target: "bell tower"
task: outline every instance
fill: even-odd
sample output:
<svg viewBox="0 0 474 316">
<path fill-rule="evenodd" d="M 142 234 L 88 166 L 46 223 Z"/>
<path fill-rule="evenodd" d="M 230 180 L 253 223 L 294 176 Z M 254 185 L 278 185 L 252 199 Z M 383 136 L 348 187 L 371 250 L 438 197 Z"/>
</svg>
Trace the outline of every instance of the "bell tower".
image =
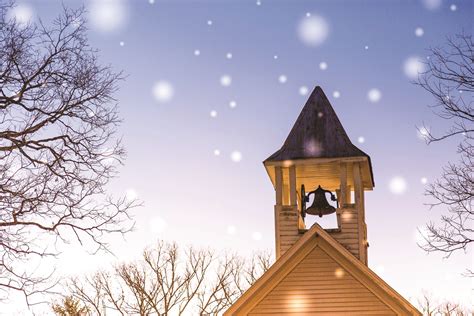
<svg viewBox="0 0 474 316">
<path fill-rule="evenodd" d="M 276 192 L 275 219 L 276 259 L 281 256 L 308 230 L 305 223 L 309 216 L 336 216 L 337 228 L 325 229 L 333 238 L 347 249 L 357 258 L 367 265 L 367 227 L 365 222 L 364 191 L 373 189 L 374 183 L 370 157 L 354 145 L 353 145 L 322 89 L 318 85 L 311 94 L 282 147 L 263 162 Z"/>
</svg>

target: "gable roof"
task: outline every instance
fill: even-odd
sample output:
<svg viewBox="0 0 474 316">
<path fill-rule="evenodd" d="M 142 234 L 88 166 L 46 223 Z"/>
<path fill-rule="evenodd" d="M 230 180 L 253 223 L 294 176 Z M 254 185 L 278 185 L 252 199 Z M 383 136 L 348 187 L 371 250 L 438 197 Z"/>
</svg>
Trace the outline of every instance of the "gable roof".
<svg viewBox="0 0 474 316">
<path fill-rule="evenodd" d="M 361 150 L 352 144 L 340 121 L 326 96 L 320 86 L 316 86 L 306 103 L 289 134 L 282 147 L 277 151 L 265 160 L 265 162 L 313 158 L 368 157 L 370 157 Z M 312 150 L 313 144 L 317 144 L 317 150 Z"/>
<path fill-rule="evenodd" d="M 261 301 L 313 250 L 317 247 L 323 248 L 332 258 L 336 262 L 369 290 L 398 315 L 422 315 L 419 311 L 397 292 L 371 270 L 356 258 L 346 249 L 329 235 L 321 226 L 315 224 L 286 252 L 223 314 L 226 315 L 245 315 L 250 311 Z"/>
</svg>

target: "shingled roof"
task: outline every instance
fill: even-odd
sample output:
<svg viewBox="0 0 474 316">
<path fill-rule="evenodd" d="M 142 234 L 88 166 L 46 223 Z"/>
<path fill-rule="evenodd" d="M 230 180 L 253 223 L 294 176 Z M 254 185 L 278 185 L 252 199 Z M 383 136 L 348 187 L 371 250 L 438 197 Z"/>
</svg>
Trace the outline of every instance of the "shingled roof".
<svg viewBox="0 0 474 316">
<path fill-rule="evenodd" d="M 370 159 L 368 155 L 354 145 L 350 140 L 323 90 L 318 86 L 316 86 L 306 103 L 282 147 L 263 162 L 271 162 L 300 159 L 315 158 L 362 157 L 366 157 Z"/>
</svg>

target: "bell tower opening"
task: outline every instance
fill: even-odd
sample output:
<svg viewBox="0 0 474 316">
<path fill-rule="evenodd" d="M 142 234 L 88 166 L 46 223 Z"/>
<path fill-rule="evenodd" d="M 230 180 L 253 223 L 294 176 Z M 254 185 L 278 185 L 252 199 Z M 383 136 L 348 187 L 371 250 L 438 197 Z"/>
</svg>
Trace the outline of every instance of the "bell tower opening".
<svg viewBox="0 0 474 316">
<path fill-rule="evenodd" d="M 324 189 L 319 185 L 314 191 L 306 192 L 304 184 L 300 188 L 299 195 L 299 210 L 305 223 L 305 227 L 310 227 L 316 223 L 325 229 L 338 229 L 339 227 L 337 219 L 336 210 L 339 206 L 339 202 L 336 196 L 336 192 L 332 192 Z"/>
</svg>

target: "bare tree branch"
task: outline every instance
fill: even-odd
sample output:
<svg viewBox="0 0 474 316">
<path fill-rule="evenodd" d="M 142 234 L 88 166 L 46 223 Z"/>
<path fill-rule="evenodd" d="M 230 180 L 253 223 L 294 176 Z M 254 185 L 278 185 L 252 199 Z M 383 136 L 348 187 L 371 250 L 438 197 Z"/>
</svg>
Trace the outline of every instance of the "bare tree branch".
<svg viewBox="0 0 474 316">
<path fill-rule="evenodd" d="M 64 299 L 70 297 L 77 301 L 97 315 L 102 315 L 104 310 L 111 310 L 122 315 L 185 315 L 189 314 L 204 315 L 219 315 L 226 309 L 269 268 L 271 261 L 271 253 L 256 253 L 248 261 L 236 255 L 224 254 L 218 258 L 211 250 L 199 250 L 192 247 L 181 250 L 176 244 L 159 242 L 153 247 L 145 250 L 141 260 L 116 266 L 111 273 L 97 272 L 94 276 L 70 279 L 67 283 Z"/>
<path fill-rule="evenodd" d="M 474 211 L 473 207 L 474 191 L 474 147 L 473 143 L 474 133 L 474 47 L 471 34 L 463 33 L 447 39 L 447 43 L 444 47 L 431 49 L 431 55 L 427 65 L 427 70 L 420 78 L 417 84 L 423 88 L 433 96 L 434 100 L 433 108 L 438 116 L 450 122 L 452 127 L 440 135 L 435 136 L 428 127 L 424 126 L 420 131 L 429 144 L 455 137 L 460 137 L 460 142 L 458 146 L 459 161 L 449 163 L 443 170 L 441 177 L 427 188 L 426 194 L 434 199 L 430 207 L 442 206 L 447 209 L 447 214 L 442 216 L 439 223 L 430 222 L 426 226 L 425 243 L 420 245 L 426 252 L 443 252 L 447 258 L 453 253 L 459 251 L 467 252 L 474 241 Z M 471 271 L 467 271 L 465 275 L 474 276 Z"/>
<path fill-rule="evenodd" d="M 13 8 L 14 2 L 0 5 L 0 253 L 0 290 L 6 297 L 11 289 L 24 292 L 28 304 L 33 304 L 29 297 L 40 291 L 49 291 L 51 284 L 44 284 L 50 276 L 35 275 L 32 269 L 27 268 L 28 263 L 38 258 L 58 256 L 57 246 L 61 243 L 78 242 L 93 252 L 109 249 L 104 237 L 109 233 L 126 233 L 134 227 L 128 211 L 139 203 L 124 198 L 114 199 L 106 194 L 105 187 L 111 178 L 117 175 L 117 165 L 123 162 L 125 152 L 115 132 L 120 121 L 116 101 L 113 96 L 124 75 L 98 63 L 96 50 L 90 47 L 87 40 L 83 9 L 71 10 L 64 8 L 62 14 L 53 21 L 51 26 L 46 26 L 41 22 L 25 26 L 7 18 L 7 11 Z"/>
</svg>

